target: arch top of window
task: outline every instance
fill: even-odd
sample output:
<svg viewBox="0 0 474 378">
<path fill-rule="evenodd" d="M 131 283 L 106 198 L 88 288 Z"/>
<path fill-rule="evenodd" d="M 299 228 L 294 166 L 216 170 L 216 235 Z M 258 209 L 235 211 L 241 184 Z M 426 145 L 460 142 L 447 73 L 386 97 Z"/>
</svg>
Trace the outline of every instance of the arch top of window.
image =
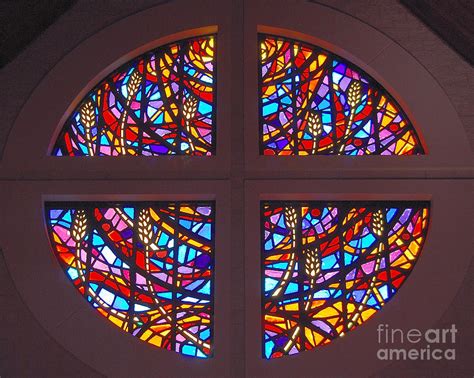
<svg viewBox="0 0 474 378">
<path fill-rule="evenodd" d="M 276 1 L 271 12 L 264 12 L 264 2 L 258 1 L 246 19 L 245 102 L 245 154 L 247 177 L 266 178 L 270 174 L 276 178 L 330 178 L 433 177 L 440 177 L 461 167 L 464 172 L 470 171 L 472 156 L 461 122 L 449 99 L 429 72 L 404 48 L 374 28 L 322 5 L 306 3 L 294 7 L 303 17 L 282 17 L 286 10 L 284 2 Z M 362 99 L 369 89 L 385 97 L 385 105 L 390 104 L 413 138 L 413 145 L 405 150 L 403 146 L 392 145 L 392 151 L 370 140 L 375 134 L 363 131 L 366 124 L 355 116 L 368 102 Z M 301 94 L 303 74 L 307 74 L 306 83 L 309 88 L 311 79 L 323 84 L 325 78 L 339 80 L 333 92 L 339 92 L 339 99 L 324 98 L 324 93 L 310 104 L 310 98 Z M 352 123 L 356 125 L 347 134 L 345 126 L 351 117 L 351 108 L 347 101 L 350 84 L 355 81 L 361 81 L 361 103 L 356 108 Z M 282 66 L 279 78 L 271 77 L 272 64 Z M 314 139 L 309 126 L 313 124 L 316 133 L 319 119 L 321 135 Z M 329 62 L 338 64 L 325 70 L 320 67 Z M 337 69 L 346 69 L 345 74 L 333 75 Z M 300 59 L 302 70 L 298 71 L 295 59 Z M 261 59 L 267 53 L 274 54 L 272 59 Z M 318 12 L 318 22 L 308 15 Z M 352 80 L 350 75 L 358 76 L 360 80 Z M 313 71 L 304 64 L 316 66 Z M 353 137 L 368 136 L 364 147 L 364 138 Z M 326 57 L 326 63 L 317 60 Z M 317 83 L 315 93 L 320 95 Z M 336 120 L 333 124 L 328 115 Z M 345 24 L 344 28 L 335 26 Z"/>
<path fill-rule="evenodd" d="M 67 119 L 51 151 L 52 156 L 102 156 L 139 155 L 147 156 L 174 155 L 210 156 L 215 154 L 216 106 L 215 90 L 216 76 L 216 35 L 204 35 L 178 41 L 157 47 L 133 59 L 121 66 L 101 80 L 81 101 Z"/>
<path fill-rule="evenodd" d="M 19 114 L 7 141 L 2 160 L 0 175 L 7 177 L 56 178 L 154 178 L 163 173 L 168 178 L 229 178 L 232 152 L 244 149 L 245 175 L 250 178 L 263 177 L 269 174 L 276 178 L 307 177 L 381 177 L 382 171 L 384 176 L 395 177 L 406 176 L 425 177 L 427 172 L 439 171 L 439 177 L 448 169 L 468 168 L 473 160 L 460 120 L 448 98 L 430 74 L 411 55 L 389 38 L 374 29 L 323 6 L 309 3 L 294 5 L 294 9 L 302 14 L 318 14 L 319 23 L 308 17 L 281 17 L 287 10 L 284 2 L 275 1 L 271 12 L 267 12 L 263 1 L 258 1 L 253 9 L 247 10 L 242 37 L 244 45 L 232 43 L 233 28 L 226 2 L 215 2 L 215 13 L 202 10 L 193 15 L 187 9 L 177 22 L 166 22 L 167 15 L 160 6 L 109 26 L 90 37 L 64 56 L 44 78 L 28 99 Z M 280 159 L 259 155 L 258 33 L 277 35 L 321 47 L 355 64 L 385 88 L 400 105 L 424 141 L 429 154 L 416 156 L 361 156 L 355 159 L 351 156 L 291 156 Z M 217 101 L 215 147 L 210 156 L 190 156 L 190 145 L 175 143 L 176 154 L 151 159 L 147 156 L 117 156 L 121 164 L 114 158 L 85 159 L 59 158 L 50 155 L 62 127 L 87 94 L 98 82 L 123 64 L 151 49 L 185 39 L 198 37 L 216 33 L 216 61 L 219 68 L 216 90 Z M 342 18 L 347 27 L 339 29 L 333 21 Z M 87 65 L 81 63 L 82 56 L 92 56 Z M 244 128 L 243 138 L 232 130 Z M 241 70 L 243 64 L 243 81 L 235 73 Z M 81 147 L 87 149 L 87 143 Z"/>
<path fill-rule="evenodd" d="M 64 55 L 35 88 L 19 113 L 11 130 L 0 163 L 0 177 L 12 178 L 23 177 L 38 179 L 69 179 L 73 178 L 82 179 L 154 179 L 165 176 L 169 179 L 212 179 L 228 177 L 230 156 L 230 120 L 229 116 L 231 77 L 227 74 L 212 82 L 212 99 L 207 98 L 203 86 L 192 97 L 186 88 L 179 87 L 172 106 L 178 108 L 178 101 L 191 97 L 198 100 L 194 118 L 190 120 L 194 151 L 190 145 L 186 132 L 186 121 L 181 109 L 174 110 L 181 121 L 181 138 L 175 137 L 171 143 L 157 143 L 144 154 L 130 143 L 131 152 L 122 156 L 120 148 L 120 131 L 113 143 L 112 153 L 105 152 L 99 157 L 76 157 L 74 153 L 88 155 L 89 149 L 86 141 L 74 151 L 59 153 L 58 144 L 73 117 L 78 117 L 80 125 L 80 113 L 103 82 L 109 80 L 123 68 L 127 69 L 136 62 L 177 45 L 190 45 L 197 41 L 214 42 L 213 64 L 221 64 L 231 71 L 233 66 L 230 57 L 230 18 L 224 6 L 211 1 L 216 12 L 182 12 L 179 20 L 168 22 L 165 9 L 181 9 L 174 6 L 164 4 L 115 23 L 90 36 Z M 115 94 L 127 96 L 127 84 L 133 72 L 127 72 L 115 89 Z M 125 137 L 129 132 L 136 115 L 128 116 Z M 95 108 L 97 125 L 99 112 L 96 106 Z M 120 115 L 116 120 L 115 128 L 120 122 Z M 170 149 L 164 152 L 161 146 L 166 146 Z M 93 57 L 87 60 L 84 65 L 84 57 Z M 81 138 L 85 136 L 83 125 Z M 157 140 L 160 134 L 154 133 Z M 216 112 L 217 102 L 220 108 Z M 135 106 L 131 100 L 130 106 Z"/>
<path fill-rule="evenodd" d="M 426 151 L 416 130 L 399 105 L 383 87 L 361 69 L 345 59 L 319 47 L 293 39 L 267 34 L 259 34 L 259 100 L 260 154 L 281 156 L 336 155 L 360 156 L 365 155 L 424 155 Z"/>
</svg>

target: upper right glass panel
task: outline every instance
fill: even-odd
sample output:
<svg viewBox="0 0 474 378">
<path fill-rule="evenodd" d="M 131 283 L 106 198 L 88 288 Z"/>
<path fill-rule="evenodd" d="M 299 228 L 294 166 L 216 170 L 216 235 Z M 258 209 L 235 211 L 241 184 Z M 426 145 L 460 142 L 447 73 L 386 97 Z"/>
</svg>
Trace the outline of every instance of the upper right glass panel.
<svg viewBox="0 0 474 378">
<path fill-rule="evenodd" d="M 425 152 L 415 129 L 399 105 L 381 85 L 361 69 L 344 59 L 321 48 L 303 42 L 270 35 L 259 34 L 260 53 L 259 66 L 259 95 L 260 155 L 423 155 Z"/>
</svg>

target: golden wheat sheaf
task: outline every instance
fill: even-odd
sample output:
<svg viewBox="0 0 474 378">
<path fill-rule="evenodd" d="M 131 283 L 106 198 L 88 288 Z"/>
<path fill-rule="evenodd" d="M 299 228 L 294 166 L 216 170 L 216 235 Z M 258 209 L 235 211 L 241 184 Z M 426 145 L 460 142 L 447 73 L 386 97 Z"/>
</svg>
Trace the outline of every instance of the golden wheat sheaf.
<svg viewBox="0 0 474 378">
<path fill-rule="evenodd" d="M 80 120 L 85 130 L 85 135 L 88 151 L 90 156 L 94 155 L 92 144 L 92 136 L 91 129 L 96 125 L 95 109 L 92 101 L 87 101 L 82 107 L 80 111 Z"/>
<path fill-rule="evenodd" d="M 127 107 L 130 106 L 132 100 L 135 95 L 138 91 L 140 87 L 142 80 L 141 74 L 137 71 L 134 71 L 131 75 L 128 83 L 127 84 L 127 99 L 126 103 Z M 121 116 L 119 128 L 120 128 L 119 150 L 122 155 L 126 155 L 125 141 L 126 127 L 125 125 L 127 117 L 127 111 L 128 110 L 124 109 Z"/>
<path fill-rule="evenodd" d="M 309 279 L 309 286 L 310 292 L 314 290 L 316 286 L 316 281 L 321 271 L 321 264 L 319 255 L 319 251 L 317 247 L 313 249 L 308 249 L 303 252 L 304 256 L 304 269 L 305 273 Z M 311 306 L 312 300 L 312 293 L 309 293 L 305 305 L 305 311 L 308 311 Z"/>
<path fill-rule="evenodd" d="M 350 84 L 347 91 L 347 103 L 350 107 L 350 112 L 344 135 L 341 141 L 341 144 L 339 152 L 342 153 L 345 148 L 345 143 L 349 136 L 351 128 L 353 123 L 356 110 L 362 99 L 362 85 L 360 81 L 353 80 Z"/>
<path fill-rule="evenodd" d="M 322 133 L 322 124 L 321 119 L 319 114 L 315 112 L 310 112 L 307 121 L 309 133 L 311 134 L 313 141 L 312 146 L 312 150 L 311 154 L 315 154 L 315 153 L 317 149 L 317 143 L 319 138 Z"/>
<path fill-rule="evenodd" d="M 189 96 L 185 101 L 183 105 L 182 112 L 185 123 L 185 127 L 188 138 L 187 137 L 188 141 L 191 151 L 194 152 L 195 148 L 194 144 L 192 140 L 193 134 L 192 136 L 191 121 L 195 116 L 197 112 L 198 102 L 197 98 L 193 96 Z"/>
<path fill-rule="evenodd" d="M 148 209 L 143 209 L 139 211 L 138 222 L 138 234 L 141 241 L 145 247 L 149 247 L 151 244 L 153 234 L 151 220 L 150 215 Z"/>
<path fill-rule="evenodd" d="M 71 234 L 72 238 L 76 243 L 80 243 L 85 238 L 87 230 L 87 219 L 86 214 L 84 210 L 77 210 L 75 213 L 72 224 L 72 230 Z"/>
</svg>

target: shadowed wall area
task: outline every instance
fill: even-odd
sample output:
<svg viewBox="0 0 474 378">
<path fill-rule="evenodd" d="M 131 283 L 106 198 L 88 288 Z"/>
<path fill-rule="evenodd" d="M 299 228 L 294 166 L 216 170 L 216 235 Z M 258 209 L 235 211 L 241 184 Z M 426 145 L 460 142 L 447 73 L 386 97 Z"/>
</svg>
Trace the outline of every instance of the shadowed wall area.
<svg viewBox="0 0 474 378">
<path fill-rule="evenodd" d="M 1 47 L 0 58 L 0 68 L 2 68 L 16 57 L 22 50 L 42 33 L 65 12 L 76 3 L 76 0 L 64 0 L 42 1 L 21 0 L 17 1 L 4 1 L 0 3 L 0 43 Z"/>
</svg>

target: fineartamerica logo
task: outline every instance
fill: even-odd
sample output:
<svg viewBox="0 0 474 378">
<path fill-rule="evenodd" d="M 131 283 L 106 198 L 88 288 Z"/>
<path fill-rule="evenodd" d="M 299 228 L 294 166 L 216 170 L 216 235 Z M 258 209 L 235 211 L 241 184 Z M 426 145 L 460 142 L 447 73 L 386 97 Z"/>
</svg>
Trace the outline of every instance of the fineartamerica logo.
<svg viewBox="0 0 474 378">
<path fill-rule="evenodd" d="M 378 324 L 377 331 L 378 343 L 385 346 L 377 350 L 377 359 L 382 360 L 455 360 L 456 351 L 454 347 L 456 340 L 456 333 L 459 331 L 453 323 L 450 328 L 442 329 L 428 329 L 424 331 L 415 328 L 407 331 L 395 328 L 390 328 L 388 324 Z"/>
</svg>

